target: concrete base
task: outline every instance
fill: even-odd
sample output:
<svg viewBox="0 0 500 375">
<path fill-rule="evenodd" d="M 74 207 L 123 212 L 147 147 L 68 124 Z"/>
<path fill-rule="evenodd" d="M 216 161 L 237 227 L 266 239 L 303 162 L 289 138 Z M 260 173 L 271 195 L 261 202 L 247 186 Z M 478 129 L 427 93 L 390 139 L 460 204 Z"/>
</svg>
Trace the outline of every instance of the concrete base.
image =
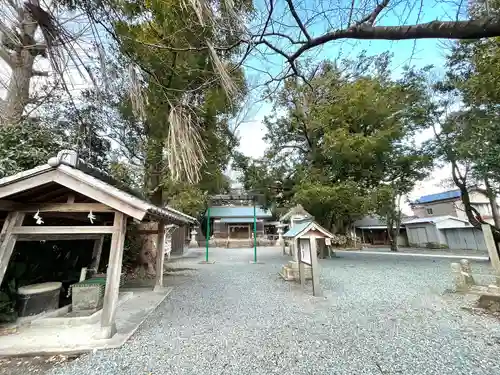
<svg viewBox="0 0 500 375">
<path fill-rule="evenodd" d="M 48 318 L 54 318 L 63 316 L 68 314 L 71 310 L 71 305 L 67 305 L 62 307 L 58 309 L 50 311 L 35 315 L 23 317 L 19 317 L 14 324 L 16 326 L 26 325 L 35 322 L 42 321 Z"/>
<path fill-rule="evenodd" d="M 284 280 L 289 281 L 300 281 L 299 272 L 299 266 L 298 262 L 293 261 L 289 261 L 288 264 L 284 265 L 279 273 Z M 306 265 L 304 265 L 305 271 L 305 279 L 307 280 L 311 280 L 312 278 L 312 270 L 310 266 Z"/>
<path fill-rule="evenodd" d="M 500 288 L 494 285 L 488 285 L 490 286 L 482 285 L 474 285 L 462 290 L 457 290 L 457 292 L 461 292 L 467 294 L 479 295 L 483 295 L 500 296 Z"/>
<path fill-rule="evenodd" d="M 489 310 L 493 312 L 500 312 L 500 295 L 488 294 L 484 294 L 482 295 L 481 295 L 478 301 L 478 307 Z"/>
<path fill-rule="evenodd" d="M 264 262 L 258 261 L 249 261 L 250 264 L 266 264 Z"/>
<path fill-rule="evenodd" d="M 136 331 L 145 320 L 171 292 L 173 288 L 165 288 L 160 292 L 143 289 L 132 289 L 127 291 L 130 298 L 124 301 L 123 299 L 117 308 L 116 317 L 116 334 L 108 339 L 95 339 L 101 333 L 100 318 L 95 322 L 91 322 L 80 324 L 60 324 L 62 319 L 69 319 L 68 322 L 75 322 L 74 318 L 63 318 L 41 319 L 39 320 L 55 320 L 50 323 L 30 325 L 20 326 L 15 334 L 0 336 L 0 356 L 50 355 L 65 354 L 75 354 L 89 352 L 95 350 L 116 348 L 122 346 Z M 79 323 L 82 323 L 82 319 L 95 319 L 94 314 L 89 317 L 80 317 Z"/>
<path fill-rule="evenodd" d="M 75 316 L 75 312 L 67 311 L 67 314 L 50 317 L 42 317 L 30 322 L 30 327 L 43 327 L 56 329 L 62 327 L 60 326 L 72 327 L 84 325 L 91 325 L 100 322 L 102 311 L 102 309 L 95 311 L 90 311 L 86 314 L 82 311 L 78 312 L 81 316 Z M 121 292 L 119 296 L 118 306 L 133 298 L 133 292 Z"/>
<path fill-rule="evenodd" d="M 200 261 L 199 264 L 213 264 L 216 262 L 214 261 L 207 261 L 209 262 L 205 261 Z"/>
</svg>

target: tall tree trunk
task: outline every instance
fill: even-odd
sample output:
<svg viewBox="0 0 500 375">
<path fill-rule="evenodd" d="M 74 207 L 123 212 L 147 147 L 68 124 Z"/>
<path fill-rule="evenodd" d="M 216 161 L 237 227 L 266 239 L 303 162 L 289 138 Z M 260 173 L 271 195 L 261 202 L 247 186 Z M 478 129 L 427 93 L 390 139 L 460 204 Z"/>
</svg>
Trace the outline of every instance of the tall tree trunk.
<svg viewBox="0 0 500 375">
<path fill-rule="evenodd" d="M 467 188 L 467 183 L 466 176 L 462 176 L 458 168 L 458 166 L 455 160 L 451 159 L 452 169 L 452 177 L 455 184 L 459 189 L 461 193 L 461 197 L 467 217 L 470 223 L 475 227 L 481 230 L 481 224 L 487 224 L 481 217 L 478 211 L 472 207 L 469 194 Z M 497 248 L 497 252 L 500 256 L 500 249 L 498 245 L 500 242 L 500 229 L 495 226 L 491 226 L 492 232 L 495 242 Z"/>
<path fill-rule="evenodd" d="M 487 194 L 491 208 L 494 222 L 496 228 L 500 229 L 500 215 L 498 207 L 496 200 L 496 195 L 491 186 L 488 177 L 485 177 L 486 194 Z"/>
<path fill-rule="evenodd" d="M 390 248 L 391 251 L 395 252 L 399 251 L 397 241 L 399 233 L 399 227 L 398 225 L 396 229 L 396 224 L 394 220 L 392 218 L 387 220 L 387 230 Z"/>
<path fill-rule="evenodd" d="M 388 214 L 386 219 L 387 223 L 387 230 L 390 248 L 391 250 L 395 252 L 399 251 L 398 244 L 398 239 L 400 231 L 401 217 L 400 202 L 401 196 L 395 193 L 394 187 L 392 188 L 393 194 L 391 202 L 391 208 Z"/>
<path fill-rule="evenodd" d="M 152 134 L 148 134 L 147 139 L 147 154 L 145 164 L 145 177 L 144 181 L 151 203 L 159 207 L 163 206 L 163 196 L 162 177 L 164 173 L 163 168 L 163 143 Z M 156 247 L 157 235 L 153 233 L 149 233 L 141 236 L 142 238 L 143 246 L 139 255 L 139 262 L 149 275 L 153 275 L 157 272 L 155 271 L 156 257 Z M 156 225 L 146 224 L 144 226 L 145 230 L 157 229 Z M 147 133 L 151 133 L 150 128 L 146 126 Z"/>
<path fill-rule="evenodd" d="M 19 21 L 15 28 L 21 30 L 21 40 L 18 45 L 12 46 L 8 44 L 0 44 L 1 53 L 0 55 L 11 69 L 11 73 L 7 90 L 6 100 L 3 104 L 3 118 L 6 124 L 13 125 L 19 123 L 30 98 L 30 86 L 31 80 L 34 75 L 34 64 L 36 56 L 41 55 L 45 53 L 46 47 L 35 43 L 35 35 L 38 25 L 26 8 L 17 9 L 19 16 Z M 32 0 L 32 4 L 38 5 L 38 1 Z"/>
<path fill-rule="evenodd" d="M 6 124 L 11 125 L 17 124 L 21 121 L 24 110 L 29 101 L 29 92 L 33 66 L 34 58 L 27 49 L 23 49 L 20 54 L 20 61 L 12 70 L 8 88 L 5 106 L 5 118 Z"/>
</svg>

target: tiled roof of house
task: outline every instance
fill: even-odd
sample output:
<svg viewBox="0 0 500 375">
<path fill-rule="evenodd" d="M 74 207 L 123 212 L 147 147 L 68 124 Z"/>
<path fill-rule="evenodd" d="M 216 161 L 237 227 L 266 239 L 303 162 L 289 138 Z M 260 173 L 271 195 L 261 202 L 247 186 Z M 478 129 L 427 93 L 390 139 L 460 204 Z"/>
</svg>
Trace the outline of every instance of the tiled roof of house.
<svg viewBox="0 0 500 375">
<path fill-rule="evenodd" d="M 228 218 L 232 217 L 237 218 L 254 217 L 254 206 L 217 206 L 210 208 L 210 217 L 217 218 Z M 256 218 L 271 218 L 272 216 L 270 211 L 256 206 Z M 208 216 L 208 210 L 205 214 L 205 216 Z"/>
<path fill-rule="evenodd" d="M 465 220 L 463 220 L 453 216 L 449 215 L 445 215 L 441 216 L 426 217 L 418 218 L 414 218 L 410 220 L 405 221 L 404 220 L 402 224 L 407 225 L 415 224 L 428 223 L 438 223 L 442 221 L 450 219 L 452 220 L 459 221 L 465 223 L 469 223 Z"/>
<path fill-rule="evenodd" d="M 444 200 L 461 198 L 460 197 L 461 195 L 460 190 L 449 190 L 451 191 L 447 191 L 439 193 L 427 195 L 422 196 L 413 202 L 415 204 L 421 204 Z"/>
</svg>

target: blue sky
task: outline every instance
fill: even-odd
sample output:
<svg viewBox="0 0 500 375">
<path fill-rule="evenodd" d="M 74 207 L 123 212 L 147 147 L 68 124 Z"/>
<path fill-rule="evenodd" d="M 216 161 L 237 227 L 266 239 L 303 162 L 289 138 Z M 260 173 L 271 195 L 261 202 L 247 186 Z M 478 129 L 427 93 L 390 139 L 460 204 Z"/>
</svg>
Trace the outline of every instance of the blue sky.
<svg viewBox="0 0 500 375">
<path fill-rule="evenodd" d="M 307 62 L 308 66 L 314 65 L 326 59 L 334 60 L 340 58 L 348 58 L 353 59 L 363 51 L 370 55 L 374 55 L 389 51 L 393 56 L 391 66 L 394 76 L 398 76 L 405 65 L 412 65 L 418 68 L 434 64 L 436 74 L 442 74 L 447 50 L 445 42 L 437 40 L 376 41 L 360 40 L 340 40 L 325 44 L 310 51 L 299 60 L 299 64 Z M 258 158 L 262 156 L 266 146 L 262 138 L 265 134 L 265 129 L 262 123 L 263 118 L 272 112 L 272 103 L 260 101 L 263 83 L 270 78 L 268 74 L 278 76 L 286 65 L 283 57 L 267 48 L 260 48 L 259 53 L 255 53 L 245 62 L 245 72 L 250 84 L 253 89 L 249 104 L 250 110 L 246 117 L 246 122 L 242 123 L 238 129 L 240 137 L 240 150 L 247 155 Z M 457 11 L 451 5 L 442 3 L 436 0 L 424 0 L 420 9 L 420 2 L 412 9 L 408 9 L 408 4 L 404 2 L 380 14 L 377 25 L 396 25 L 429 22 L 433 20 L 448 20 L 456 17 Z M 438 184 L 440 178 L 433 177 L 419 186 L 411 196 L 415 197 L 423 194 L 443 190 L 442 186 Z M 332 1 L 307 0 L 308 8 L 303 7 L 297 11 L 302 19 L 308 19 L 316 12 L 310 8 L 318 9 L 323 4 Z M 318 36 L 332 29 L 327 19 L 322 19 L 311 25 L 308 30 L 312 37 Z M 275 9 L 277 16 L 286 15 L 280 21 L 289 25 L 294 25 L 294 21 L 288 13 L 285 2 L 281 0 Z M 298 28 L 281 26 L 279 31 L 288 34 L 297 35 Z M 284 50 L 291 46 L 272 39 L 273 44 L 278 43 Z M 262 20 L 257 17 L 251 23 L 256 28 Z M 257 8 L 264 9 L 264 0 L 258 0 Z M 430 135 L 425 133 L 419 137 L 423 140 Z M 341 21 L 337 20 L 332 28 L 337 28 Z M 337 13 L 331 12 L 331 18 L 337 17 Z M 442 170 L 436 174 L 442 175 Z"/>
</svg>

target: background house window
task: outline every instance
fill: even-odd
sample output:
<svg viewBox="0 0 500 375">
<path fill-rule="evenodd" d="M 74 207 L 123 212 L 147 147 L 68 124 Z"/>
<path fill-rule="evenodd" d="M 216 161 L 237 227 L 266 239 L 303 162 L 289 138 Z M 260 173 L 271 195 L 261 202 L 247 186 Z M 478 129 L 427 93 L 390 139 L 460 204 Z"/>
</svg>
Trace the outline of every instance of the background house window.
<svg viewBox="0 0 500 375">
<path fill-rule="evenodd" d="M 426 209 L 427 213 L 427 214 L 432 215 L 433 213 L 433 212 L 432 208 L 428 208 Z"/>
</svg>

